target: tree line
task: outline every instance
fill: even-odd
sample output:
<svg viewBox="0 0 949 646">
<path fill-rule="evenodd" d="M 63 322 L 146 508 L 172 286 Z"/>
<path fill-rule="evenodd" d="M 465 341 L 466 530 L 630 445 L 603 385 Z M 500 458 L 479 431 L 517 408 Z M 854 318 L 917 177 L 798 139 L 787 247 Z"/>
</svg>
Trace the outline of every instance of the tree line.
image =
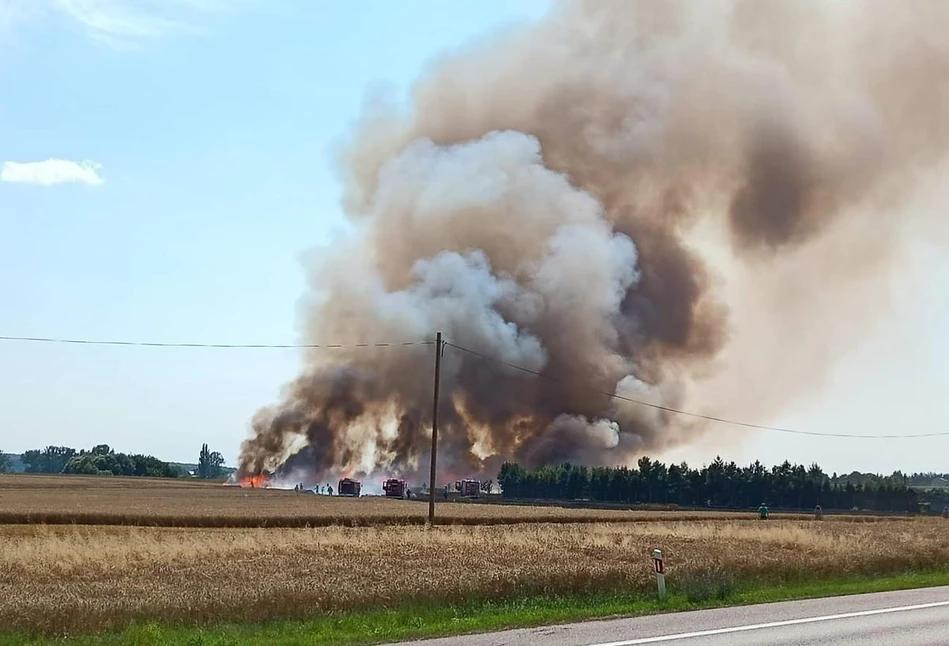
<svg viewBox="0 0 949 646">
<path fill-rule="evenodd" d="M 27 473 L 50 473 L 154 477 L 175 478 L 181 475 L 178 469 L 153 456 L 138 454 L 127 454 L 114 451 L 108 444 L 99 444 L 88 450 L 77 450 L 71 447 L 59 446 L 49 446 L 24 452 L 21 458 Z"/>
<path fill-rule="evenodd" d="M 515 463 L 503 463 L 497 480 L 505 497 L 542 499 L 585 500 L 634 504 L 671 504 L 696 507 L 751 508 L 763 503 L 776 508 L 813 509 L 817 504 L 827 509 L 858 509 L 880 511 L 916 511 L 921 501 L 919 492 L 909 486 L 907 477 L 898 472 L 890 476 L 876 476 L 856 483 L 846 477 L 827 476 L 817 463 L 807 467 L 786 462 L 768 469 L 759 460 L 744 468 L 716 457 L 712 463 L 697 469 L 689 467 L 686 463 L 667 465 L 643 456 L 634 467 L 591 467 L 564 464 L 528 470 Z"/>
<path fill-rule="evenodd" d="M 19 458 L 25 473 L 101 475 L 153 477 L 172 478 L 192 475 L 189 470 L 149 455 L 116 452 L 108 444 L 99 444 L 88 450 L 78 450 L 65 446 L 49 446 L 24 452 Z M 210 451 L 207 444 L 203 444 L 199 456 L 199 460 L 193 475 L 200 478 L 215 479 L 226 475 L 223 456 L 218 452 Z M 0 473 L 12 471 L 13 467 L 12 455 L 0 453 Z"/>
</svg>

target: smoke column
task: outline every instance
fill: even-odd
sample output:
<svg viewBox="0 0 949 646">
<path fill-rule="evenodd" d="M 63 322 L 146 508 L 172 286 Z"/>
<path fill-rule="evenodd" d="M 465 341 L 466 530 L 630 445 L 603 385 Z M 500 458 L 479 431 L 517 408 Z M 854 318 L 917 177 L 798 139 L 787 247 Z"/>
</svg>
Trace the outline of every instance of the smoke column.
<svg viewBox="0 0 949 646">
<path fill-rule="evenodd" d="M 505 458 L 531 466 L 565 461 L 617 465 L 690 439 L 706 428 L 690 420 L 603 396 L 602 392 L 763 422 L 818 386 L 828 367 L 888 304 L 881 282 L 897 267 L 911 240 L 929 235 L 935 215 L 919 205 L 919 186 L 928 173 L 945 172 L 949 132 L 949 3 L 922 1 L 706 1 L 581 0 L 559 3 L 542 23 L 496 35 L 439 61 L 414 88 L 408 109 L 372 100 L 339 161 L 353 235 L 311 260 L 306 342 L 431 341 L 439 329 L 450 342 L 551 377 L 541 379 L 448 347 L 443 362 L 439 465 L 448 478 L 494 473 Z M 303 373 L 287 387 L 282 401 L 257 413 L 240 459 L 244 474 L 283 466 L 316 478 L 343 473 L 397 473 L 424 478 L 430 438 L 433 347 L 425 346 L 309 350 Z"/>
</svg>

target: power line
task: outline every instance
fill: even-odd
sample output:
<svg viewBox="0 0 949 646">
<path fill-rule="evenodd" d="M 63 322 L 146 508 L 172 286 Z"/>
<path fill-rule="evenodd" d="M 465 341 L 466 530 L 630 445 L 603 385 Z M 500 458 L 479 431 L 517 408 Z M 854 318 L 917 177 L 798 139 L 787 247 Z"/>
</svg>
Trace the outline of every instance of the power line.
<svg viewBox="0 0 949 646">
<path fill-rule="evenodd" d="M 103 340 L 22 336 L 0 336 L 0 341 L 107 346 L 170 348 L 255 349 L 335 349 L 428 346 L 434 345 L 435 341 L 374 342 L 346 344 L 339 343 L 323 344 L 250 344 Z M 591 392 L 614 399 L 670 413 L 739 427 L 798 435 L 858 439 L 912 439 L 949 436 L 949 432 L 871 435 L 840 433 L 826 433 L 762 425 L 698 413 L 652 403 L 593 388 L 586 388 Z M 502 360 L 470 349 L 448 341 L 443 341 L 443 345 L 539 378 L 564 383 L 562 379 Z"/>
<path fill-rule="evenodd" d="M 800 435 L 857 439 L 910 439 L 949 436 L 949 432 L 943 432 L 891 435 L 867 435 L 840 433 L 825 433 L 761 425 L 687 411 L 667 406 L 652 403 L 593 388 L 586 388 L 591 392 L 622 401 L 671 413 L 730 425 L 753 429 Z M 495 363 L 541 378 L 563 383 L 564 380 L 475 351 L 447 341 L 445 345 Z"/>
<path fill-rule="evenodd" d="M 340 344 L 242 344 L 216 343 L 166 342 L 110 340 L 99 340 L 43 337 L 9 336 L 0 336 L 0 341 L 15 342 L 32 342 L 39 343 L 93 345 L 175 348 L 209 348 L 232 349 L 301 349 L 318 348 L 333 349 L 393 347 L 434 345 L 434 341 L 385 342 L 368 343 Z"/>
</svg>

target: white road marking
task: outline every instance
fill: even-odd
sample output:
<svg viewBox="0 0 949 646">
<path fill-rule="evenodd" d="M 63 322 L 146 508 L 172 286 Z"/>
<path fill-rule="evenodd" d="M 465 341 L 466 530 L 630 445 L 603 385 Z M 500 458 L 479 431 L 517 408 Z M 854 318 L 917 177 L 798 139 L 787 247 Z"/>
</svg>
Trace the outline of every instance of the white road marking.
<svg viewBox="0 0 949 646">
<path fill-rule="evenodd" d="M 848 613 L 748 625 L 678 634 L 594 644 L 589 646 L 633 646 L 702 637 L 788 626 L 852 618 L 949 606 L 949 601 L 943 601 L 924 604 L 888 608 Z"/>
</svg>

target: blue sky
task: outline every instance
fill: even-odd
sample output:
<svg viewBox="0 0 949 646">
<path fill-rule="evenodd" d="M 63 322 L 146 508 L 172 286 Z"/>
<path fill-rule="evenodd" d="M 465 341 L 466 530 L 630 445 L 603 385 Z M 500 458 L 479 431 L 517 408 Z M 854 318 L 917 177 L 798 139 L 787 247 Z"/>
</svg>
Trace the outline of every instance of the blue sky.
<svg viewBox="0 0 949 646">
<path fill-rule="evenodd" d="M 547 0 L 407 1 L 221 0 L 0 0 L 0 163 L 7 162 L 0 186 L 0 335 L 201 342 L 282 343 L 298 341 L 296 305 L 305 288 L 300 254 L 330 239 L 343 226 L 331 154 L 356 119 L 368 90 L 386 84 L 403 92 L 436 56 L 512 22 L 535 19 L 546 11 Z M 54 346 L 0 342 L 0 450 L 17 451 L 51 443 L 83 446 L 106 442 L 119 449 L 152 453 L 167 459 L 193 460 L 205 440 L 233 462 L 253 411 L 276 400 L 281 385 L 295 374 L 299 362 L 293 350 L 204 350 Z M 908 329 L 905 348 L 885 372 L 869 375 L 859 357 L 846 364 L 827 395 L 783 421 L 805 427 L 875 433 L 905 422 L 905 416 L 869 410 L 861 403 L 902 383 L 897 396 L 921 397 L 915 406 L 927 406 L 949 383 L 941 364 L 949 353 L 932 345 L 949 321 L 945 279 L 927 299 L 933 330 Z M 740 460 L 818 460 L 833 469 L 937 469 L 949 443 L 944 438 L 896 448 L 759 435 L 739 446 L 697 446 L 675 453 L 699 462 L 719 453 Z M 949 429 L 949 413 L 916 413 L 923 431 Z M 932 361 L 926 388 L 906 387 L 918 374 L 920 361 Z"/>
<path fill-rule="evenodd" d="M 52 186 L 0 181 L 0 306 L 3 334 L 103 338 L 286 343 L 297 341 L 296 304 L 305 287 L 300 255 L 343 226 L 331 154 L 357 117 L 367 92 L 385 84 L 404 90 L 434 56 L 501 26 L 542 15 L 547 2 L 501 0 L 455 3 L 436 0 L 339 2 L 300 0 L 189 0 L 172 12 L 153 3 L 124 0 L 63 4 L 46 0 L 0 0 L 0 161 L 95 160 L 102 184 L 64 183 Z M 47 443 L 82 445 L 101 441 L 174 459 L 192 458 L 204 440 L 233 460 L 254 409 L 272 401 L 298 365 L 294 351 L 162 351 L 7 344 L 0 347 L 0 388 L 8 394 L 0 412 L 0 450 L 13 451 Z"/>
</svg>

